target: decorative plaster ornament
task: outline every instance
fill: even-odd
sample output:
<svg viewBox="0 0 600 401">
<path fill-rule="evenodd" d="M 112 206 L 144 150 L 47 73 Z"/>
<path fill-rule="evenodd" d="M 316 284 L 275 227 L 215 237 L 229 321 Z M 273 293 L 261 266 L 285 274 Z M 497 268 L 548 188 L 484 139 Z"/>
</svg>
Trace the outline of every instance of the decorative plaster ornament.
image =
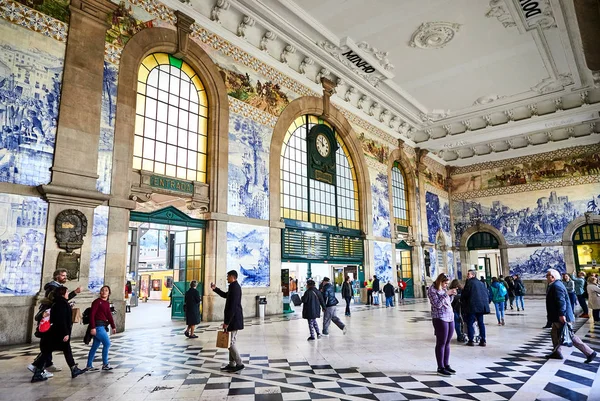
<svg viewBox="0 0 600 401">
<path fill-rule="evenodd" d="M 351 101 L 351 97 L 355 92 L 356 94 L 356 88 L 351 86 L 352 87 L 349 87 L 344 96 L 344 100 L 347 102 L 349 102 Z"/>
<path fill-rule="evenodd" d="M 379 117 L 379 121 L 383 123 L 385 120 L 390 114 L 389 110 L 384 110 L 380 113 Z"/>
<path fill-rule="evenodd" d="M 288 57 L 290 54 L 294 54 L 296 52 L 296 48 L 293 45 L 289 44 L 287 45 L 286 45 L 280 56 L 280 61 L 285 64 L 289 63 L 288 62 Z"/>
<path fill-rule="evenodd" d="M 395 67 L 394 65 L 389 62 L 388 58 L 389 52 L 380 51 L 376 48 L 371 46 L 366 42 L 363 41 L 357 44 L 359 48 L 366 51 L 378 60 L 383 68 L 388 71 L 392 71 Z"/>
<path fill-rule="evenodd" d="M 377 87 L 382 80 L 386 79 L 386 76 L 380 73 L 374 68 L 367 63 L 362 61 L 356 61 L 361 58 L 352 52 L 352 50 L 348 45 L 338 46 L 328 41 L 321 41 L 316 44 L 358 75 L 375 87 Z M 353 55 L 349 57 L 349 53 L 353 53 Z"/>
<path fill-rule="evenodd" d="M 244 38 L 246 37 L 246 31 L 247 27 L 251 27 L 254 26 L 255 22 L 252 18 L 248 16 L 244 16 L 238 27 L 237 32 L 237 36 Z"/>
<path fill-rule="evenodd" d="M 228 10 L 230 6 L 230 3 L 226 0 L 217 0 L 217 1 L 214 7 L 212 8 L 211 13 L 211 20 L 220 23 L 220 18 L 222 11 Z"/>
<path fill-rule="evenodd" d="M 600 88 L 600 70 L 596 70 L 598 71 L 592 71 L 592 76 L 594 84 L 594 85 L 596 88 Z"/>
<path fill-rule="evenodd" d="M 412 47 L 416 47 L 424 49 L 437 49 L 445 47 L 455 36 L 460 28 L 460 24 L 444 22 L 428 22 L 422 24 L 413 34 L 410 40 L 409 45 Z"/>
<path fill-rule="evenodd" d="M 344 86 L 346 83 L 342 78 L 338 77 L 336 81 L 336 88 L 338 88 Z"/>
<path fill-rule="evenodd" d="M 259 45 L 259 49 L 268 53 L 268 42 L 277 39 L 277 35 L 273 32 L 271 31 L 267 31 L 263 36 L 261 40 Z"/>
<path fill-rule="evenodd" d="M 321 84 L 321 78 L 326 78 L 332 73 L 326 68 L 322 68 L 316 76 L 316 80 L 315 78 L 316 83 Z"/>
<path fill-rule="evenodd" d="M 308 57 L 305 57 L 303 61 L 301 63 L 299 67 L 299 72 L 304 75 L 306 72 L 306 67 L 314 64 L 314 60 Z"/>
<path fill-rule="evenodd" d="M 504 96 L 500 96 L 496 94 L 489 94 L 491 95 L 482 96 L 476 99 L 473 104 L 474 106 L 479 105 L 484 105 L 492 103 L 502 98 L 504 98 Z"/>
<path fill-rule="evenodd" d="M 390 128 L 394 128 L 395 125 L 399 120 L 400 119 L 396 116 L 394 116 L 389 120 L 388 125 Z"/>
<path fill-rule="evenodd" d="M 448 108 L 448 110 L 439 109 L 435 109 L 428 113 L 420 113 L 419 116 L 423 122 L 433 122 L 450 117 L 451 113 L 451 112 Z"/>
<path fill-rule="evenodd" d="M 530 88 L 531 90 L 540 94 L 545 94 L 562 90 L 567 86 L 574 83 L 571 72 L 564 74 L 560 74 L 557 80 L 550 77 L 544 79 L 534 87 Z"/>
<path fill-rule="evenodd" d="M 497 18 L 502 24 L 506 28 L 513 27 L 517 26 L 512 16 L 506 6 L 504 0 L 492 0 L 489 2 L 490 10 L 484 15 L 488 18 Z"/>
<path fill-rule="evenodd" d="M 375 112 L 380 106 L 378 102 L 373 102 L 370 107 L 369 110 L 368 114 L 371 116 L 374 116 L 375 114 Z"/>
<path fill-rule="evenodd" d="M 367 97 L 366 95 L 362 95 L 359 99 L 357 104 L 357 108 L 360 109 L 364 109 L 364 103 L 367 99 Z"/>
</svg>

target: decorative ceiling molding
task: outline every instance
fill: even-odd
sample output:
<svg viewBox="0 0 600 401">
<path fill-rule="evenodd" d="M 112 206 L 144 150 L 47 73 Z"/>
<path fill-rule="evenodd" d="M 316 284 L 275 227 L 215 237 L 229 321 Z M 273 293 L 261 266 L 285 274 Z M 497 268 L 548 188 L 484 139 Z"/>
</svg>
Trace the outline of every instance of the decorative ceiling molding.
<svg viewBox="0 0 600 401">
<path fill-rule="evenodd" d="M 364 50 L 369 53 L 378 60 L 380 64 L 384 69 L 388 71 L 392 71 L 396 67 L 390 63 L 389 59 L 387 58 L 389 54 L 388 52 L 380 51 L 378 49 L 371 46 L 366 42 L 358 42 L 357 47 L 360 49 Z"/>
<path fill-rule="evenodd" d="M 321 41 L 316 44 L 357 75 L 365 80 L 370 84 L 375 87 L 379 85 L 381 81 L 387 79 L 386 75 L 379 72 L 372 65 L 368 64 L 364 65 L 361 59 L 360 55 L 355 55 L 352 49 L 347 45 L 343 45 L 339 46 L 327 41 Z M 375 71 L 371 71 L 370 67 Z"/>
<path fill-rule="evenodd" d="M 574 82 L 571 73 L 559 74 L 558 79 L 554 79 L 550 77 L 544 79 L 539 83 L 535 86 L 531 88 L 531 90 L 540 94 L 545 94 L 562 90 L 567 86 L 572 85 Z"/>
<path fill-rule="evenodd" d="M 491 95 L 482 96 L 476 99 L 473 103 L 474 106 L 481 105 L 487 105 L 501 99 L 505 98 L 505 96 L 500 96 L 496 94 L 489 94 Z"/>
<path fill-rule="evenodd" d="M 484 15 L 488 18 L 497 18 L 500 23 L 506 28 L 515 27 L 516 25 L 515 21 L 513 17 L 505 4 L 504 0 L 492 0 L 489 2 L 490 10 Z"/>
<path fill-rule="evenodd" d="M 455 36 L 459 30 L 461 25 L 456 23 L 442 22 L 427 22 L 421 24 L 413 34 L 409 42 L 410 47 L 417 47 L 423 49 L 439 49 L 445 47 Z"/>
<path fill-rule="evenodd" d="M 490 10 L 484 15 L 488 18 L 496 18 L 506 28 L 511 28 L 516 27 L 522 32 L 540 28 L 544 30 L 558 27 L 549 0 L 528 1 L 522 0 L 491 0 L 489 3 Z"/>
<path fill-rule="evenodd" d="M 432 112 L 428 113 L 420 113 L 419 117 L 420 117 L 421 121 L 426 122 L 435 122 L 443 119 L 448 118 L 451 116 L 451 111 L 449 110 L 434 109 Z"/>
</svg>

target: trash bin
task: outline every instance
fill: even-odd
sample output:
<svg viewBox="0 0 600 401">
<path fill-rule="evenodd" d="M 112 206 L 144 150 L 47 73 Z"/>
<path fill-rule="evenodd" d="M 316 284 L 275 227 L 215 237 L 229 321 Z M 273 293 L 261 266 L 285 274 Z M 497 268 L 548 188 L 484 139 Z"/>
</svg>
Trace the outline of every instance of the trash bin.
<svg viewBox="0 0 600 401">
<path fill-rule="evenodd" d="M 257 315 L 256 316 L 260 318 L 264 318 L 265 316 L 266 307 L 267 303 L 267 299 L 266 296 L 258 296 L 257 294 L 256 298 L 257 306 L 256 310 Z"/>
</svg>

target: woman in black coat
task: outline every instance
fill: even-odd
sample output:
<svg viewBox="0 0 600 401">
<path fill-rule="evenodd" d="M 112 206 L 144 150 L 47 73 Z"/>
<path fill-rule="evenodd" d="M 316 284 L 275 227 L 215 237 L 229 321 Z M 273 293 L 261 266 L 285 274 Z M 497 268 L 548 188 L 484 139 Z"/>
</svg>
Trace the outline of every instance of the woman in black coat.
<svg viewBox="0 0 600 401">
<path fill-rule="evenodd" d="M 42 374 L 46 365 L 52 356 L 52 352 L 58 350 L 63 352 L 66 361 L 71 371 L 72 378 L 75 378 L 86 371 L 78 368 L 74 360 L 70 344 L 71 331 L 72 327 L 72 309 L 68 302 L 69 293 L 66 287 L 62 286 L 54 289 L 54 302 L 50 310 L 50 321 L 51 325 L 50 329 L 42 338 L 40 342 L 41 358 L 37 358 L 34 363 L 35 369 L 31 382 L 43 381 L 48 378 Z"/>
<path fill-rule="evenodd" d="M 187 327 L 184 333 L 186 337 L 194 339 L 199 337 L 194 334 L 195 325 L 199 324 L 201 320 L 199 307 L 200 307 L 201 298 L 199 293 L 197 289 L 197 281 L 192 281 L 190 284 L 190 288 L 186 291 L 185 298 L 184 307 Z"/>
<path fill-rule="evenodd" d="M 316 332 L 316 338 L 320 338 L 321 336 L 317 321 L 320 316 L 321 309 L 325 310 L 326 306 L 322 295 L 320 291 L 318 291 L 313 280 L 307 280 L 307 289 L 302 297 L 303 306 L 302 317 L 308 321 L 310 336 L 307 340 L 310 341 L 315 341 L 315 330 Z"/>
<path fill-rule="evenodd" d="M 342 296 L 346 302 L 346 306 L 345 313 L 346 317 L 351 315 L 350 310 L 350 303 L 352 298 L 353 292 L 352 287 L 352 283 L 349 276 L 346 276 L 344 282 L 342 286 Z"/>
</svg>

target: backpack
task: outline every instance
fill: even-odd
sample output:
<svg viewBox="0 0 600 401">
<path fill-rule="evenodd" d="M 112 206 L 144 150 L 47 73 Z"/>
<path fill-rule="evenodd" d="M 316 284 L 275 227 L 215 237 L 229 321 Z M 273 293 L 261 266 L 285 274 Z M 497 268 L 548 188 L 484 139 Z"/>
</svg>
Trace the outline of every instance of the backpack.
<svg viewBox="0 0 600 401">
<path fill-rule="evenodd" d="M 82 315 L 82 323 L 85 324 L 89 324 L 90 322 L 91 307 L 89 307 L 85 309 Z"/>
<path fill-rule="evenodd" d="M 507 291 L 504 285 L 501 284 L 499 287 L 499 295 L 503 297 L 505 297 L 507 295 Z"/>
<path fill-rule="evenodd" d="M 34 334 L 35 337 L 40 338 L 44 337 L 46 333 L 50 330 L 51 326 L 50 317 L 50 313 L 51 309 L 48 307 L 40 308 L 34 319 L 38 322 L 37 323 L 36 330 Z"/>
</svg>

